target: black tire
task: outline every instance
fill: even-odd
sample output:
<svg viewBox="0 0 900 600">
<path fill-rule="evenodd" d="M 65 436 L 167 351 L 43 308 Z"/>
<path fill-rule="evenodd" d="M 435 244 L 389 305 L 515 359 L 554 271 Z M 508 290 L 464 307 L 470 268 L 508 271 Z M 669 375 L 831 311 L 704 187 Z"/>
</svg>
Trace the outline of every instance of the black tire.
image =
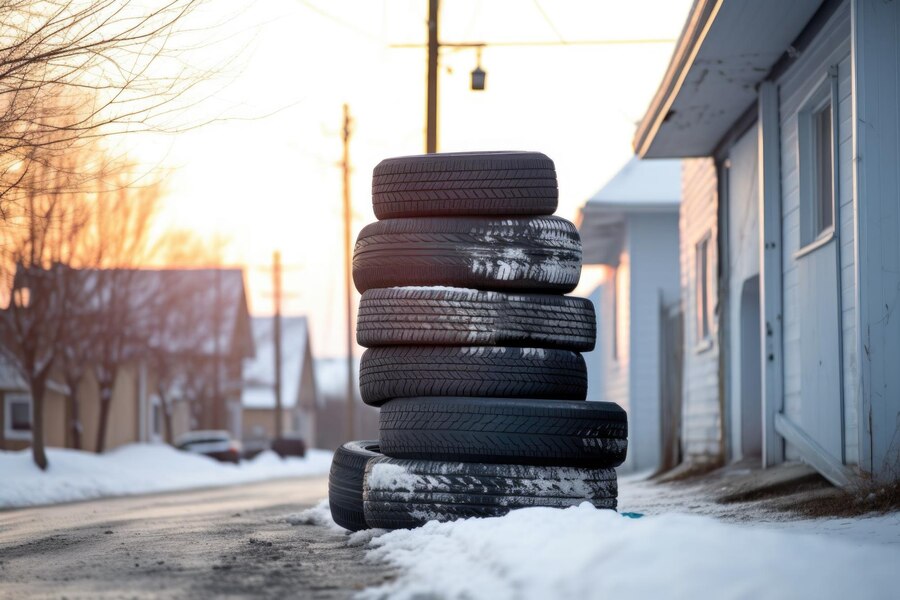
<svg viewBox="0 0 900 600">
<path fill-rule="evenodd" d="M 556 171 L 552 160 L 544 154 L 535 152 L 474 152 L 470 153 L 451 153 L 396 157 L 384 160 L 376 166 L 373 173 L 372 196 L 374 211 L 378 219 L 426 216 L 472 215 L 550 215 L 556 210 L 558 202 L 558 189 Z"/>
<path fill-rule="evenodd" d="M 359 381 L 362 400 L 367 404 L 377 406 L 390 399 L 421 396 L 463 396 L 521 398 L 555 398 L 571 400 L 584 400 L 587 392 L 587 376 L 585 362 L 580 354 L 568 351 L 547 349 L 500 347 L 393 346 L 367 349 L 361 359 Z"/>
<path fill-rule="evenodd" d="M 581 268 L 581 242 L 575 226 L 567 220 L 550 216 L 497 218 L 483 217 L 458 217 L 391 219 L 370 224 L 363 228 L 356 241 L 353 259 L 353 276 L 356 287 L 362 293 L 369 289 L 402 286 L 444 286 L 511 291 L 567 293 L 577 285 Z"/>
<path fill-rule="evenodd" d="M 447 521 L 471 517 L 491 517 L 502 516 L 515 509 L 540 506 L 544 507 L 563 508 L 589 502 L 599 508 L 616 509 L 617 481 L 614 469 L 588 469 L 523 465 L 470 463 L 395 459 L 382 456 L 368 462 L 364 487 L 364 507 L 366 520 L 370 527 L 392 529 L 417 527 L 430 520 Z"/>
<path fill-rule="evenodd" d="M 459 288 L 437 290 L 417 288 L 389 288 L 367 290 L 360 300 L 357 324 L 357 342 L 364 347 L 392 345 L 445 345 L 526 346 L 563 349 L 581 352 L 593 350 L 595 344 L 596 324 L 593 304 L 586 298 L 536 294 L 508 294 Z"/>
<path fill-rule="evenodd" d="M 380 409 L 381 453 L 397 458 L 452 461 L 567 466 L 605 468 L 618 466 L 625 460 L 627 447 L 627 420 L 625 412 L 616 404 L 604 402 L 577 402 L 512 399 L 468 398 L 408 398 L 388 401 Z"/>
<path fill-rule="evenodd" d="M 366 465 L 369 460 L 380 456 L 378 441 L 351 441 L 342 445 L 334 454 L 329 475 L 329 505 L 333 520 L 339 525 L 351 531 L 367 529 L 363 507 L 363 484 Z"/>
</svg>

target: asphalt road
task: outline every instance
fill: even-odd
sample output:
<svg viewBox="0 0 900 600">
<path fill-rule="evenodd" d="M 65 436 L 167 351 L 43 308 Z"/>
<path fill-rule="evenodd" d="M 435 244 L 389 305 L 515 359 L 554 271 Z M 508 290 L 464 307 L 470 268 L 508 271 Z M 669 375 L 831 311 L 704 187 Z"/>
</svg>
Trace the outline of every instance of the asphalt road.
<svg viewBox="0 0 900 600">
<path fill-rule="evenodd" d="M 357 590 L 383 582 L 392 576 L 390 569 L 363 561 L 364 548 L 347 546 L 345 536 L 321 526 L 288 524 L 285 516 L 309 507 L 327 495 L 326 478 L 285 480 L 209 490 L 101 500 L 48 507 L 0 512 L 0 598 L 105 598 L 350 598 Z"/>
</svg>

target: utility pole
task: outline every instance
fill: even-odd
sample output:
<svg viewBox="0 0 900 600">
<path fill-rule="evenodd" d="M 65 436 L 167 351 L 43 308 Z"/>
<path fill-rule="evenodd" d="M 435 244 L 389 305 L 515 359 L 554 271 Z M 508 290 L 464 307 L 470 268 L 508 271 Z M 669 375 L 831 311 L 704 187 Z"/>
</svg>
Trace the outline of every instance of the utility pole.
<svg viewBox="0 0 900 600">
<path fill-rule="evenodd" d="M 440 44 L 438 36 L 438 24 L 439 0 L 429 0 L 428 33 L 427 85 L 426 138 L 426 153 L 437 153 L 438 96 L 438 56 Z"/>
<path fill-rule="evenodd" d="M 350 173 L 349 144 L 351 133 L 351 118 L 348 104 L 343 104 L 343 128 L 342 132 L 343 148 L 343 159 L 341 164 L 343 176 L 344 245 L 345 255 L 346 334 L 347 368 L 347 440 L 355 440 L 355 389 L 353 372 L 354 368 L 353 352 L 354 348 L 354 334 L 352 310 L 352 296 L 353 292 L 352 283 L 352 210 L 350 192 Z"/>
<path fill-rule="evenodd" d="M 273 292 L 274 306 L 273 329 L 274 355 L 274 384 L 275 406 L 275 430 L 274 439 L 282 438 L 283 432 L 282 381 L 282 329 L 281 325 L 282 301 L 282 281 L 281 256 L 279 251 L 275 251 L 273 255 Z"/>
</svg>

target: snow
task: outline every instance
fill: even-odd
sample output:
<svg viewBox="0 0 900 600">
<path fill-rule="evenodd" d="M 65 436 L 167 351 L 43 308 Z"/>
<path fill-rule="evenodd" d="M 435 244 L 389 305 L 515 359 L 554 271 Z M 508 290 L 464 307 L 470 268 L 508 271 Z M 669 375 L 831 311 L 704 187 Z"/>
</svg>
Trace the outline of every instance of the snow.
<svg viewBox="0 0 900 600">
<path fill-rule="evenodd" d="M 300 512 L 288 515 L 283 519 L 290 524 L 295 526 L 300 525 L 313 525 L 324 526 L 333 531 L 339 533 L 347 533 L 347 531 L 333 520 L 331 513 L 328 499 L 323 499 L 313 507 Z"/>
<path fill-rule="evenodd" d="M 634 156 L 614 177 L 589 199 L 588 205 L 633 205 L 666 203 L 679 204 L 681 197 L 681 159 L 651 160 L 641 160 Z"/>
<path fill-rule="evenodd" d="M 76 450 L 53 448 L 46 449 L 50 467 L 43 473 L 33 463 L 30 451 L 0 452 L 0 509 L 24 506 L 49 504 L 97 498 L 231 485 L 279 478 L 328 474 L 333 453 L 311 448 L 304 458 L 279 458 L 275 453 L 268 451 L 238 465 L 220 463 L 208 457 L 179 451 L 169 446 L 160 444 L 130 444 L 101 455 Z"/>
<path fill-rule="evenodd" d="M 391 289 L 414 291 L 439 291 L 462 292 L 478 293 L 480 291 L 475 289 L 447 286 L 434 285 L 430 286 L 395 286 Z"/>
<path fill-rule="evenodd" d="M 274 381 L 275 376 L 274 337 L 274 317 L 252 317 L 251 322 L 256 352 L 255 357 L 244 361 L 244 385 L 241 396 L 242 406 L 254 408 L 275 408 Z M 305 354 L 310 351 L 308 345 L 309 337 L 306 317 L 282 317 L 281 330 L 282 354 L 282 406 L 293 407 L 299 398 Z"/>
<path fill-rule="evenodd" d="M 371 468 L 366 477 L 367 486 L 372 489 L 397 490 L 405 490 L 410 491 L 415 489 L 422 478 L 408 472 L 405 466 L 384 462 L 377 462 L 372 464 Z"/>
<path fill-rule="evenodd" d="M 900 548 L 873 544 L 852 544 L 831 537 L 725 523 L 706 516 L 667 514 L 634 519 L 586 504 L 566 509 L 531 508 L 519 510 L 500 518 L 463 520 L 450 523 L 431 522 L 416 530 L 397 530 L 371 539 L 368 559 L 385 561 L 401 568 L 400 577 L 384 586 L 363 591 L 361 599 L 389 598 L 400 599 L 423 597 L 521 599 L 582 598 L 695 598 L 872 598 L 896 598 L 895 572 L 900 562 Z"/>
</svg>

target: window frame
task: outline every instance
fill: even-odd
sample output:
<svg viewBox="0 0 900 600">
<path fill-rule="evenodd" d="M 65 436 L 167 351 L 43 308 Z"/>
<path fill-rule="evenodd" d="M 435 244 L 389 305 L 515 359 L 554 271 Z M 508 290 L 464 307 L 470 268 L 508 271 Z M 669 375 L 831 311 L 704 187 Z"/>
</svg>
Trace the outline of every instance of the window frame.
<svg viewBox="0 0 900 600">
<path fill-rule="evenodd" d="M 27 393 L 23 392 L 9 392 L 4 394 L 3 399 L 4 409 L 4 439 L 10 440 L 31 441 L 33 435 L 34 419 L 33 404 L 31 396 Z M 27 432 L 18 430 L 12 428 L 12 405 L 17 402 L 23 402 L 27 403 L 29 412 L 29 419 L 31 427 Z"/>
<path fill-rule="evenodd" d="M 711 286 L 711 263 L 710 248 L 712 237 L 711 232 L 707 232 L 697 240 L 694 246 L 695 304 L 694 308 L 695 320 L 696 349 L 700 353 L 712 346 L 712 327 L 713 323 Z"/>
<path fill-rule="evenodd" d="M 839 163 L 838 159 L 839 141 L 838 87 L 837 66 L 832 66 L 804 100 L 797 114 L 797 144 L 799 179 L 799 216 L 800 220 L 799 235 L 799 249 L 795 254 L 795 258 L 800 258 L 827 244 L 836 237 L 838 224 L 834 222 L 838 214 L 837 205 L 839 193 Z M 828 144 L 830 161 L 830 197 L 824 200 L 821 194 L 820 159 L 823 153 L 819 117 L 826 110 L 830 111 Z M 830 211 L 830 224 L 822 226 L 823 206 Z"/>
</svg>

